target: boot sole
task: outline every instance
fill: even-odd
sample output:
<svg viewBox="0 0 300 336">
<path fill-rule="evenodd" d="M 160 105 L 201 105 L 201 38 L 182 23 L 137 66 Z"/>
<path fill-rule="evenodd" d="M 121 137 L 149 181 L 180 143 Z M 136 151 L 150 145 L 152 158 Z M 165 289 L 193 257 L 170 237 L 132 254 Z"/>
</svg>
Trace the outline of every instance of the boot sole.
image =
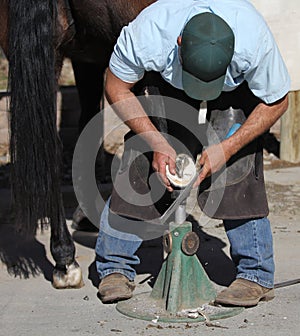
<svg viewBox="0 0 300 336">
<path fill-rule="evenodd" d="M 100 300 L 101 298 L 102 303 L 115 303 L 119 301 L 121 301 L 129 299 L 132 297 L 132 293 L 131 295 L 126 295 L 110 296 L 103 296 L 103 297 L 99 294 L 100 296 Z"/>
</svg>

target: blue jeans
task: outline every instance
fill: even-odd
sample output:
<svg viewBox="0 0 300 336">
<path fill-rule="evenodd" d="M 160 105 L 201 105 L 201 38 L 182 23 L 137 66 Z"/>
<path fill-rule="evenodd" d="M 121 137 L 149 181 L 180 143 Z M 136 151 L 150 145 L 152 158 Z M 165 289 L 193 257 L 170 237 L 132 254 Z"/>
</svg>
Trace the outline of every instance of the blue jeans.
<svg viewBox="0 0 300 336">
<path fill-rule="evenodd" d="M 257 283 L 268 288 L 272 288 L 274 284 L 274 270 L 273 249 L 272 234 L 269 220 L 265 218 L 249 220 L 224 220 L 224 225 L 230 244 L 230 249 L 231 257 L 236 267 L 237 273 L 237 278 L 243 278 Z M 108 201 L 101 215 L 100 228 L 95 250 L 97 255 L 96 262 L 97 269 L 100 279 L 112 273 L 120 273 L 126 276 L 130 280 L 134 280 L 136 273 L 134 269 L 134 265 L 139 264 L 140 260 L 135 254 L 143 241 L 140 237 L 132 233 L 118 231 L 111 227 L 108 220 L 109 214 L 109 201 Z"/>
</svg>

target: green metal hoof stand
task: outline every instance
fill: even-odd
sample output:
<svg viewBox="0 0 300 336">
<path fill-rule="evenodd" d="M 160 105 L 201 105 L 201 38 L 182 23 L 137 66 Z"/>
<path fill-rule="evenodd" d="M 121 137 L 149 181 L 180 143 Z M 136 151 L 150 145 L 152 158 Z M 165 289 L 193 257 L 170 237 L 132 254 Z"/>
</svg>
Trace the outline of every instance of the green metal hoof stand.
<svg viewBox="0 0 300 336">
<path fill-rule="evenodd" d="M 163 263 L 162 268 L 151 292 L 138 294 L 126 301 L 122 301 L 117 304 L 117 310 L 127 316 L 149 321 L 162 322 L 196 322 L 216 320 L 233 316 L 238 314 L 244 309 L 239 307 L 229 307 L 215 306 L 213 302 L 216 296 L 216 291 L 199 261 L 196 254 L 199 244 L 199 239 L 192 231 L 192 224 L 189 222 L 178 224 L 171 222 L 163 240 L 165 252 L 169 254 Z"/>
<path fill-rule="evenodd" d="M 181 204 L 177 206 L 175 213 L 175 221 L 169 224 L 169 229 L 165 234 L 163 238 L 164 250 L 167 256 L 163 263 L 162 267 L 154 286 L 151 292 L 138 294 L 126 301 L 122 301 L 117 304 L 117 310 L 127 316 L 140 319 L 157 322 L 195 322 L 216 320 L 233 316 L 241 312 L 244 308 L 238 307 L 231 308 L 214 305 L 214 301 L 216 297 L 216 291 L 214 287 L 203 268 L 196 255 L 199 245 L 199 238 L 192 230 L 192 224 L 186 221 L 186 209 L 185 211 L 186 199 Z"/>
</svg>

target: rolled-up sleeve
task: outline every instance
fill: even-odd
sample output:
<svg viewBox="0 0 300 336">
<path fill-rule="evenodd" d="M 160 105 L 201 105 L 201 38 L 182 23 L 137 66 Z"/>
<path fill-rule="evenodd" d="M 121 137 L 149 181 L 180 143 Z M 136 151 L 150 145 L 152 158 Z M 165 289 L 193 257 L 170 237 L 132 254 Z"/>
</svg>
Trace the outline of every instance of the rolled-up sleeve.
<svg viewBox="0 0 300 336">
<path fill-rule="evenodd" d="M 141 63 L 137 54 L 137 49 L 133 40 L 133 36 L 130 32 L 130 28 L 124 27 L 118 39 L 113 52 L 110 59 L 109 66 L 113 74 L 122 80 L 129 83 L 134 83 L 140 80 L 144 75 L 145 70 Z"/>
</svg>

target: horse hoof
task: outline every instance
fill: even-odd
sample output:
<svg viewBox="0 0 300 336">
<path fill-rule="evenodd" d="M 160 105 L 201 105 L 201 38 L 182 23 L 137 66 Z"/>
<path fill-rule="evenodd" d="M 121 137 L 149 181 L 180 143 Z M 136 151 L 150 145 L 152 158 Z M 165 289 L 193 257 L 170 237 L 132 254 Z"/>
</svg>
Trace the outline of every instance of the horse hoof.
<svg viewBox="0 0 300 336">
<path fill-rule="evenodd" d="M 56 267 L 55 268 L 53 272 L 53 284 L 52 282 L 53 287 L 57 289 L 76 288 L 80 288 L 84 286 L 84 284 L 80 267 L 76 261 L 69 265 L 66 265 L 65 269 L 60 269 Z"/>
</svg>

